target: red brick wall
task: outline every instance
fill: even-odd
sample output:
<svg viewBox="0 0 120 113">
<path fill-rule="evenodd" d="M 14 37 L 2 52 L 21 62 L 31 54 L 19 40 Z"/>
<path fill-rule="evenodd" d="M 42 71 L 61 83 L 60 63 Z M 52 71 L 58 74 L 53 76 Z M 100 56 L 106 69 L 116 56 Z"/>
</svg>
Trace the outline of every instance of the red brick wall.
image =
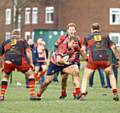
<svg viewBox="0 0 120 113">
<path fill-rule="evenodd" d="M 83 36 L 90 32 L 90 27 L 93 22 L 98 22 L 100 23 L 102 27 L 102 31 L 107 32 L 119 32 L 120 26 L 120 25 L 110 25 L 109 22 L 109 9 L 117 7 L 118 9 L 120 6 L 120 0 L 74 0 L 50 0 L 50 3 L 46 4 L 42 3 L 44 2 L 36 3 L 30 3 L 30 0 L 22 0 L 23 4 L 22 7 L 28 7 L 39 6 L 40 11 L 39 12 L 39 21 L 38 25 L 34 25 L 30 24 L 31 25 L 25 25 L 24 22 L 24 10 L 23 8 L 22 15 L 23 15 L 22 20 L 22 35 L 24 35 L 24 32 L 27 31 L 33 31 L 33 29 L 40 29 L 38 28 L 45 29 L 53 29 L 57 28 L 61 29 L 65 29 L 67 24 L 70 22 L 74 22 L 76 23 L 78 27 L 77 29 L 80 35 L 81 34 Z M 5 9 L 13 6 L 12 5 L 11 1 L 13 0 L 1 0 L 0 3 L 0 39 L 4 39 L 4 35 L 6 31 L 10 31 L 13 29 L 13 25 L 5 25 L 5 19 L 4 21 Z M 55 18 L 55 23 L 53 24 L 45 24 L 45 6 L 47 5 L 51 6 L 51 5 L 55 6 L 55 15 L 54 20 Z"/>
<path fill-rule="evenodd" d="M 102 28 L 103 31 L 106 32 L 115 31 L 119 32 L 120 26 L 120 25 L 116 26 L 109 25 L 109 8 L 115 8 L 115 7 L 119 8 L 120 6 L 120 1 L 116 0 L 78 0 L 72 1 L 74 0 L 69 0 L 69 3 L 68 0 L 60 0 L 61 2 L 59 4 L 59 26 L 57 27 L 65 28 L 67 24 L 67 23 L 71 22 L 75 22 L 78 26 L 78 30 L 82 36 L 83 36 L 90 31 L 90 27 L 93 22 L 99 22 L 101 24 Z"/>
</svg>

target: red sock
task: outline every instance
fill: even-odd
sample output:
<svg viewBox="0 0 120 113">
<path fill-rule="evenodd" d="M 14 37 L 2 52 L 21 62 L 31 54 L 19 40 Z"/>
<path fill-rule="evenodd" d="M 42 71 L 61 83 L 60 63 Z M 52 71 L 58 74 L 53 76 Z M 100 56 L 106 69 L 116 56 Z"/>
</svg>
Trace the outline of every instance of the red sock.
<svg viewBox="0 0 120 113">
<path fill-rule="evenodd" d="M 35 80 L 33 79 L 29 79 L 29 90 L 30 96 L 34 96 L 35 92 L 34 93 L 35 85 Z"/>
<path fill-rule="evenodd" d="M 75 88 L 76 94 L 77 95 L 81 94 L 80 93 L 80 88 Z"/>
<path fill-rule="evenodd" d="M 63 91 L 62 89 L 61 96 L 66 96 L 66 89 L 64 89 Z"/>
<path fill-rule="evenodd" d="M 5 95 L 5 94 L 7 87 L 8 82 L 6 81 L 2 81 L 1 84 L 1 95 Z"/>
<path fill-rule="evenodd" d="M 37 94 L 38 97 L 41 97 L 41 93 L 39 91 Z"/>
<path fill-rule="evenodd" d="M 113 94 L 118 94 L 118 90 L 116 89 L 112 89 Z"/>
</svg>

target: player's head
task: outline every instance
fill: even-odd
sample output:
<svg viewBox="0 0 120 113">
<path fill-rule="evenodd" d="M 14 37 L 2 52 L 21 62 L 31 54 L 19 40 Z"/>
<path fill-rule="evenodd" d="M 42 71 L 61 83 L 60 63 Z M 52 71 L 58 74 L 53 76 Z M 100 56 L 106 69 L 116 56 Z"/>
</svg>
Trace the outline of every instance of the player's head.
<svg viewBox="0 0 120 113">
<path fill-rule="evenodd" d="M 67 26 L 67 32 L 69 36 L 75 35 L 76 33 L 76 24 L 74 23 L 69 23 Z"/>
<path fill-rule="evenodd" d="M 37 44 L 41 44 L 42 42 L 42 38 L 40 38 L 37 40 Z"/>
<path fill-rule="evenodd" d="M 91 32 L 101 31 L 100 30 L 100 24 L 96 22 L 97 23 L 93 23 L 91 27 Z"/>
<path fill-rule="evenodd" d="M 14 29 L 11 33 L 12 37 L 15 38 L 21 38 L 21 33 L 19 29 Z"/>
<path fill-rule="evenodd" d="M 27 42 L 28 42 L 28 45 L 33 45 L 34 43 L 33 39 L 31 38 L 29 38 Z"/>
<path fill-rule="evenodd" d="M 37 41 L 38 46 L 39 45 L 41 45 L 45 46 L 45 43 L 42 38 L 39 38 Z"/>
</svg>

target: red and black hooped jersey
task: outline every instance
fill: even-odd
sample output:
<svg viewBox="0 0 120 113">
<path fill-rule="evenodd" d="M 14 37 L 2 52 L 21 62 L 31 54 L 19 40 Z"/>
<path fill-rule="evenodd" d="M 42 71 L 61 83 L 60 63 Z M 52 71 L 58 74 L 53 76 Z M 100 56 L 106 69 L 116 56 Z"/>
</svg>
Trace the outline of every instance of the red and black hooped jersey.
<svg viewBox="0 0 120 113">
<path fill-rule="evenodd" d="M 110 58 L 109 50 L 110 46 L 114 43 L 109 39 L 109 37 L 104 35 L 100 33 L 93 33 L 89 35 L 85 38 L 83 45 L 85 45 L 87 48 L 89 52 L 89 57 L 91 60 L 91 57 L 93 61 L 108 61 Z"/>
<path fill-rule="evenodd" d="M 29 48 L 29 46 L 25 40 L 24 39 L 20 39 L 12 38 L 10 39 L 9 39 L 5 41 L 2 43 L 2 45 L 1 49 L 2 47 L 1 52 L 2 50 L 1 54 L 4 54 L 5 60 L 8 60 L 12 62 L 17 65 L 20 65 L 22 61 L 22 57 L 26 57 L 27 59 L 26 54 L 26 50 L 25 52 L 26 48 Z"/>
<path fill-rule="evenodd" d="M 78 36 L 76 36 L 77 40 L 78 40 L 74 48 L 75 51 L 74 52 L 72 55 L 74 56 L 71 57 L 71 61 L 74 62 L 80 62 L 80 49 L 82 45 L 82 37 Z M 67 43 L 69 40 L 69 36 L 67 35 L 63 35 L 60 37 L 59 38 L 55 44 L 55 45 L 57 48 L 62 44 Z"/>
</svg>

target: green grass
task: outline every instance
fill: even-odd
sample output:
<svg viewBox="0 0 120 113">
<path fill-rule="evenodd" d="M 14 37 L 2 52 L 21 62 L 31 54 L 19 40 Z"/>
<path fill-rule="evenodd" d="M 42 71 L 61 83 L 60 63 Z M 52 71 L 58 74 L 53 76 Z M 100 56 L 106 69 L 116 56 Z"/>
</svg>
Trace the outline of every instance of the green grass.
<svg viewBox="0 0 120 113">
<path fill-rule="evenodd" d="M 89 88 L 89 92 L 87 98 L 86 96 L 86 100 L 82 102 L 78 100 L 74 100 L 72 96 L 73 87 L 72 86 L 71 77 L 69 77 L 69 79 L 67 93 L 68 94 L 66 99 L 64 100 L 60 100 L 58 99 L 60 94 L 60 83 L 57 84 L 53 83 L 51 84 L 43 95 L 41 101 L 30 101 L 29 99 L 29 95 L 28 91 L 25 87 L 24 82 L 24 76 L 20 73 L 14 72 L 13 75 L 13 80 L 12 84 L 9 84 L 5 98 L 5 100 L 4 102 L 0 102 L 0 113 L 120 113 L 120 101 L 118 102 L 114 102 L 112 99 L 112 94 L 110 89 L 107 89 L 101 88 L 99 79 L 98 74 L 99 73 L 95 73 L 94 86 L 93 88 Z M 20 86 L 17 86 L 16 84 L 17 82 L 20 82 L 24 85 Z M 119 82 L 118 80 L 118 87 L 120 87 Z M 36 88 L 36 92 L 38 87 L 38 85 Z M 82 72 L 81 74 L 81 79 L 82 77 Z M 1 80 L 1 76 L 0 74 L 0 78 Z M 59 79 L 60 81 L 60 76 Z"/>
</svg>

